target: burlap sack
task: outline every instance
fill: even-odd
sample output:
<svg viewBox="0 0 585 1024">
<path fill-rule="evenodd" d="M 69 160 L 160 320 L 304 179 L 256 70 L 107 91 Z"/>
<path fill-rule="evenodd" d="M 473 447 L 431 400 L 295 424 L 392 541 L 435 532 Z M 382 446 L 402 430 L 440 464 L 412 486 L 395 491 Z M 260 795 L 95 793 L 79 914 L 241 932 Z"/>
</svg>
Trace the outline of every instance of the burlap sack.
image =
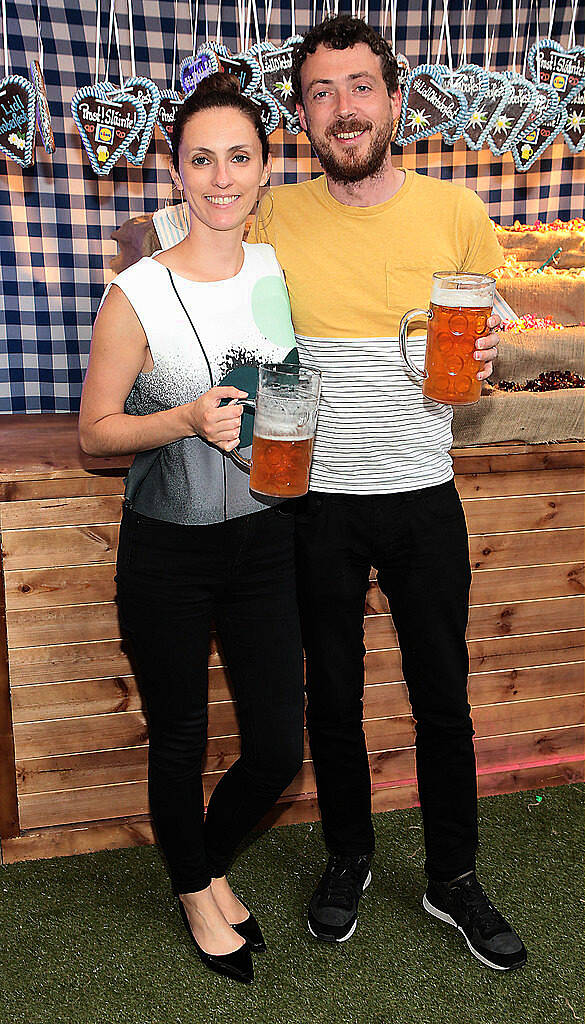
<svg viewBox="0 0 585 1024">
<path fill-rule="evenodd" d="M 525 392 L 503 392 L 487 387 L 478 404 L 455 409 L 453 424 L 453 447 L 465 447 L 500 442 L 542 443 L 584 439 L 584 389 L 571 389 L 539 393 Z"/>
<path fill-rule="evenodd" d="M 560 268 L 582 268 L 585 264 L 585 231 L 514 231 L 508 228 L 498 228 L 496 232 L 498 240 L 504 251 L 506 256 L 513 255 L 522 263 L 530 267 L 538 268 L 548 259 L 557 248 L 561 247 L 562 251 L 556 265 Z"/>
<path fill-rule="evenodd" d="M 567 370 L 585 376 L 585 327 L 573 327 L 557 330 L 544 330 L 508 331 L 500 333 L 498 341 L 498 357 L 494 364 L 493 381 L 511 381 L 523 383 L 528 380 L 536 378 L 541 372 L 548 371 Z"/>
<path fill-rule="evenodd" d="M 498 278 L 497 290 L 509 304 L 519 317 L 529 314 L 535 317 L 549 317 L 558 323 L 570 325 L 581 323 L 585 317 L 585 279 L 568 276 L 558 277 L 545 274 L 539 275 L 535 274 L 526 277 Z"/>
</svg>

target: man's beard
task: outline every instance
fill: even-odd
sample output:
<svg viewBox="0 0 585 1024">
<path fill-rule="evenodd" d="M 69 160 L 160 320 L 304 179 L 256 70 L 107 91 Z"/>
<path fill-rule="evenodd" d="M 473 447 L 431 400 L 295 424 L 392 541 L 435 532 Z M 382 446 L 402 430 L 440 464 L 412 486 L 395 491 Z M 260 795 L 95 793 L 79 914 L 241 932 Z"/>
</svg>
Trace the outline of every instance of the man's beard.
<svg viewBox="0 0 585 1024">
<path fill-rule="evenodd" d="M 391 138 L 392 128 L 391 122 L 385 124 L 372 135 L 369 148 L 363 157 L 357 158 L 355 151 L 348 147 L 345 158 L 338 158 L 334 152 L 329 140 L 335 133 L 359 131 L 366 129 L 372 130 L 374 126 L 369 122 L 362 122 L 355 120 L 349 123 L 341 121 L 336 122 L 326 130 L 325 135 L 316 141 L 308 126 L 307 134 L 327 177 L 337 183 L 344 185 L 353 184 L 378 175 L 386 159 Z"/>
</svg>

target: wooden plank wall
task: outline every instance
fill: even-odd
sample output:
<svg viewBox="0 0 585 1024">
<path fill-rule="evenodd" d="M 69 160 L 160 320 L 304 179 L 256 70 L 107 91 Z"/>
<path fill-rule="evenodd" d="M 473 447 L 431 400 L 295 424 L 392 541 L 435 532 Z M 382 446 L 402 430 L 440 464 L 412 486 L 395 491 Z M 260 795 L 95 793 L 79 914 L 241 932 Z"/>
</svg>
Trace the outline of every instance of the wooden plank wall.
<svg viewBox="0 0 585 1024">
<path fill-rule="evenodd" d="M 113 572 L 121 505 L 121 478 L 114 476 L 53 482 L 47 497 L 37 497 L 41 484 L 18 483 L 0 504 L 9 663 L 21 837 L 3 841 L 4 860 L 151 841 L 146 792 L 147 731 L 133 674 L 121 642 L 114 598 Z M 559 446 L 552 454 L 480 457 L 469 451 L 456 460 L 457 479 L 469 526 L 473 580 L 468 638 L 471 658 L 470 687 L 481 793 L 494 793 L 579 779 L 583 755 L 583 492 L 582 455 L 572 446 Z M 387 602 L 372 576 L 365 617 L 366 665 L 365 726 L 371 765 L 376 810 L 416 804 L 413 724 L 401 671 L 399 650 Z M 209 741 L 203 770 L 207 797 L 239 751 L 236 717 L 221 656 L 212 636 L 209 666 L 210 694 Z M 271 817 L 280 821 L 308 820 L 317 816 L 314 777 L 307 746 L 304 765 Z"/>
</svg>

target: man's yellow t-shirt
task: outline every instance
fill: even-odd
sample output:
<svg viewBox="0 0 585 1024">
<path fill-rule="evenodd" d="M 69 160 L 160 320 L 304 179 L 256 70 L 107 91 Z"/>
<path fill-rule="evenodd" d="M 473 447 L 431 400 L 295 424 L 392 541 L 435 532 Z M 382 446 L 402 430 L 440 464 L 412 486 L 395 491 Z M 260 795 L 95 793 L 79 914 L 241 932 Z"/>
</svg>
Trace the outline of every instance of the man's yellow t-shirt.
<svg viewBox="0 0 585 1024">
<path fill-rule="evenodd" d="M 322 374 L 322 394 L 311 472 L 310 488 L 318 491 L 361 494 L 408 491 L 446 482 L 453 474 L 450 455 L 452 408 L 426 399 L 401 358 L 398 345 L 399 320 L 411 308 L 428 308 L 434 271 L 490 273 L 504 261 L 484 204 L 469 189 L 406 170 L 403 184 L 391 200 L 365 208 L 344 205 L 330 195 L 325 176 L 302 183 L 278 187 L 263 200 L 248 240 L 272 243 L 285 274 L 301 362 L 318 367 Z M 425 337 L 418 330 L 409 340 L 411 355 L 419 366 L 424 364 Z"/>
</svg>

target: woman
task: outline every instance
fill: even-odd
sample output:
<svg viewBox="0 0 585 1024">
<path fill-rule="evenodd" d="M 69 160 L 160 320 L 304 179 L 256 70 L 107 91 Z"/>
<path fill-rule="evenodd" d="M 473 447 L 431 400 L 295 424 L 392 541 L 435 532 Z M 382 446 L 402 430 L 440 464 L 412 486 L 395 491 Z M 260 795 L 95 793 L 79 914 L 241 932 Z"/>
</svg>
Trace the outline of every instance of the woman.
<svg viewBox="0 0 585 1024">
<path fill-rule="evenodd" d="M 190 232 L 182 242 L 123 271 L 107 289 L 95 325 L 80 414 L 80 444 L 87 453 L 99 455 L 138 453 L 128 475 L 117 563 L 118 602 L 124 635 L 130 639 L 149 726 L 149 799 L 158 840 L 165 855 L 183 919 L 203 962 L 211 969 L 246 982 L 254 978 L 250 951 L 266 948 L 256 920 L 231 889 L 225 875 L 236 848 L 295 776 L 302 761 L 303 694 L 301 645 L 294 588 L 292 520 L 250 496 L 248 478 L 228 457 L 239 441 L 244 390 L 220 382 L 238 367 L 282 360 L 295 343 L 281 270 L 270 246 L 243 244 L 244 223 L 271 171 L 268 144 L 258 109 L 238 92 L 233 79 L 219 73 L 203 81 L 183 105 L 175 122 L 171 174 L 189 206 Z M 241 755 L 215 787 L 204 823 L 201 766 L 207 735 L 207 666 L 211 618 L 219 633 L 235 692 L 241 732 Z"/>
</svg>

